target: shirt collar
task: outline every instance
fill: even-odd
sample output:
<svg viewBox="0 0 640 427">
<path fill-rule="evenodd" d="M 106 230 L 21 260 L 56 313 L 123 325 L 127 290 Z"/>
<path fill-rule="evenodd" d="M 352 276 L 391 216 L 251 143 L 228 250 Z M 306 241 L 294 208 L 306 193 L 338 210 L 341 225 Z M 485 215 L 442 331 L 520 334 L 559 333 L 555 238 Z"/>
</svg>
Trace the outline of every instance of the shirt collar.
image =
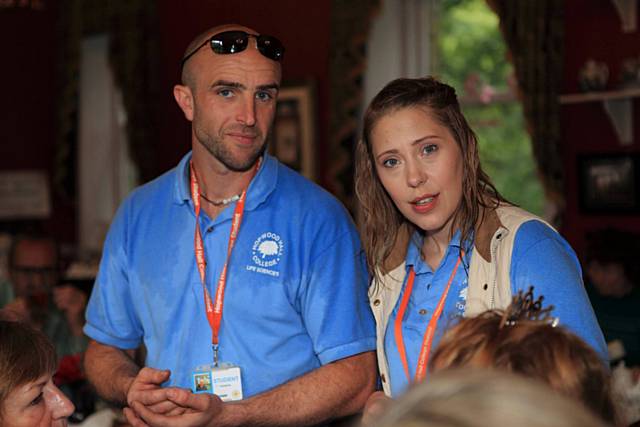
<svg viewBox="0 0 640 427">
<path fill-rule="evenodd" d="M 416 274 L 428 273 L 432 273 L 433 271 L 429 265 L 422 259 L 421 250 L 423 239 L 422 235 L 416 231 L 411 238 L 408 246 L 406 258 L 405 257 L 406 268 L 413 267 Z M 460 249 L 460 232 L 458 229 L 451 239 L 449 243 L 445 257 L 446 258 L 452 250 L 457 254 Z"/>
<path fill-rule="evenodd" d="M 249 186 L 245 206 L 245 210 L 249 211 L 253 210 L 266 200 L 276 187 L 278 176 L 278 161 L 267 153 L 265 153 L 259 169 L 256 175 L 252 180 Z M 176 177 L 174 191 L 174 202 L 178 204 L 190 203 L 191 199 L 190 192 L 190 183 L 189 166 L 192 155 L 190 151 L 180 161 L 175 170 Z"/>
</svg>

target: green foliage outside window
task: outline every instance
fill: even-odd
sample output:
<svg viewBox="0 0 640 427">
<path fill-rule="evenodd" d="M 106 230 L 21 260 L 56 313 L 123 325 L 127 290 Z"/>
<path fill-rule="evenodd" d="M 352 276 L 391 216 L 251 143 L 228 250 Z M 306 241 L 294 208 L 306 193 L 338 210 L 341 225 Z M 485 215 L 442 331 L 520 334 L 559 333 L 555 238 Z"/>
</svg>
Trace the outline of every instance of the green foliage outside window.
<svg viewBox="0 0 640 427">
<path fill-rule="evenodd" d="M 455 87 L 460 99 L 465 98 L 465 82 L 470 74 L 475 73 L 484 87 L 499 93 L 507 93 L 509 89 L 508 79 L 513 73 L 513 68 L 506 56 L 506 47 L 499 29 L 498 17 L 489 9 L 484 0 L 441 0 L 441 13 L 437 40 L 438 58 L 438 73 L 443 80 Z M 537 175 L 529 136 L 526 131 L 521 105 L 515 98 L 511 101 L 484 104 L 463 102 L 462 109 L 479 139 L 479 148 L 482 165 L 503 197 L 536 214 L 541 214 L 544 206 L 544 193 Z"/>
</svg>

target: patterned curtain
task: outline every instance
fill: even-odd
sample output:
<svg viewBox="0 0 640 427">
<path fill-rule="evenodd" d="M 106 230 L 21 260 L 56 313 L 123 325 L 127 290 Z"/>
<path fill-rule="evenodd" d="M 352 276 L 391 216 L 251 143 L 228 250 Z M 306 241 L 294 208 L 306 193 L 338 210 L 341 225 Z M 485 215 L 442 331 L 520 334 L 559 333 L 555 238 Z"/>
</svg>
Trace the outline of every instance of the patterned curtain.
<svg viewBox="0 0 640 427">
<path fill-rule="evenodd" d="M 330 55 L 330 92 L 329 155 L 327 179 L 329 190 L 341 200 L 351 212 L 355 212 L 354 184 L 353 180 L 354 170 L 354 147 L 358 137 L 360 111 L 363 95 L 363 82 L 366 60 L 366 47 L 371 21 L 379 7 L 380 0 L 332 0 Z"/>
<path fill-rule="evenodd" d="M 562 75 L 564 26 L 563 20 L 564 0 L 487 0 L 488 5 L 499 15 L 501 29 L 511 56 L 519 86 L 522 103 L 533 146 L 533 151 L 548 199 L 556 204 L 560 212 L 564 207 L 564 182 L 560 144 L 559 93 Z"/>
<path fill-rule="evenodd" d="M 99 33 L 108 33 L 110 48 L 109 60 L 112 67 L 116 84 L 122 92 L 124 105 L 127 115 L 127 135 L 131 156 L 138 169 L 140 182 L 147 181 L 156 175 L 153 145 L 156 143 L 158 78 L 159 63 L 157 47 L 158 33 L 156 3 L 143 0 L 116 0 L 107 2 L 100 0 L 60 0 L 58 26 L 58 85 L 56 151 L 54 173 L 54 189 L 64 198 L 71 199 L 75 197 L 75 182 L 77 139 L 78 97 L 80 47 L 84 36 Z"/>
</svg>

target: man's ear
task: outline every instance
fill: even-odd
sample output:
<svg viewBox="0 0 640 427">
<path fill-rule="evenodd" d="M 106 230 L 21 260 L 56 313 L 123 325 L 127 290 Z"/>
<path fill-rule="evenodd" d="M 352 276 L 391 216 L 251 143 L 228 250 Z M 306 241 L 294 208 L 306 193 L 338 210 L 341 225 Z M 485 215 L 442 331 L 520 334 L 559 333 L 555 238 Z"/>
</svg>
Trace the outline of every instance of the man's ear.
<svg viewBox="0 0 640 427">
<path fill-rule="evenodd" d="M 175 100 L 182 110 L 187 120 L 192 121 L 194 114 L 194 102 L 192 93 L 190 87 L 183 85 L 175 85 L 173 92 Z"/>
</svg>

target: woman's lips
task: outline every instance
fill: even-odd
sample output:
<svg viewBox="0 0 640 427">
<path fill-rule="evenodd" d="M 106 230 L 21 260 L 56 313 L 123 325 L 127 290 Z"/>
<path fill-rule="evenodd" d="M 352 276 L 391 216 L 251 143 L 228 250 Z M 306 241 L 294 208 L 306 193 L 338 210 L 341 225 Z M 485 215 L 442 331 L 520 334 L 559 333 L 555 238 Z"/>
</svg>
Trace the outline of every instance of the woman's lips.
<svg viewBox="0 0 640 427">
<path fill-rule="evenodd" d="M 430 211 L 435 208 L 437 202 L 438 194 L 429 194 L 431 195 L 426 195 L 419 197 L 415 199 L 411 202 L 412 208 L 415 212 L 420 213 L 426 213 Z"/>
</svg>

